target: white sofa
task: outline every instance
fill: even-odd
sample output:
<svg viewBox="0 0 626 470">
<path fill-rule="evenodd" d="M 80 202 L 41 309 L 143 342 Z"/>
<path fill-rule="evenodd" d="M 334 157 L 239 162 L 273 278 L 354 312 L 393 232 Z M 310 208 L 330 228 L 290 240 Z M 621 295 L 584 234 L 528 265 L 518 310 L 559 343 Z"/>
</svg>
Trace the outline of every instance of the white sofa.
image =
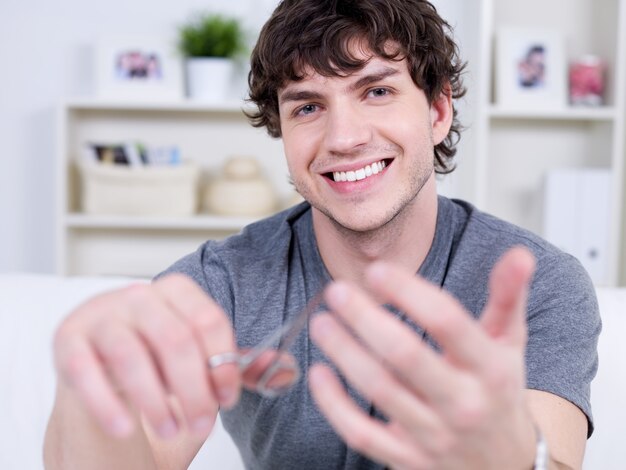
<svg viewBox="0 0 626 470">
<path fill-rule="evenodd" d="M 65 314 L 84 299 L 98 292 L 128 283 L 128 279 L 94 278 L 61 278 L 52 276 L 24 274 L 0 275 L 0 403 L 0 470 L 35 470 L 43 468 L 41 455 L 45 427 L 53 402 L 55 380 L 51 357 L 51 337 L 56 325 Z M 626 337 L 626 290 L 599 289 L 598 293 L 604 325 L 599 347 L 600 359 L 599 374 L 593 385 L 592 396 L 597 430 L 588 443 L 584 469 L 589 470 L 623 469 L 626 461 L 626 446 L 623 441 L 626 434 Z M 243 468 L 237 449 L 218 422 L 217 430 L 206 443 L 190 468 L 194 470 L 207 469 L 234 470 Z"/>
</svg>

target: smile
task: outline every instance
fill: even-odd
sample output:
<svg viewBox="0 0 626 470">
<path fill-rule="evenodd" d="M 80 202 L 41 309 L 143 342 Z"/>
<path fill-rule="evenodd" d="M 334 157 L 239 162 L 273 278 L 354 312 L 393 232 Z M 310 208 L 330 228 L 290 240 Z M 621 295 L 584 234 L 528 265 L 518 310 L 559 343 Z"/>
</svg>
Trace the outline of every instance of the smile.
<svg viewBox="0 0 626 470">
<path fill-rule="evenodd" d="M 382 172 L 387 165 L 385 161 L 381 160 L 356 170 L 350 171 L 332 172 L 332 179 L 336 182 L 350 182 L 362 180 Z"/>
</svg>

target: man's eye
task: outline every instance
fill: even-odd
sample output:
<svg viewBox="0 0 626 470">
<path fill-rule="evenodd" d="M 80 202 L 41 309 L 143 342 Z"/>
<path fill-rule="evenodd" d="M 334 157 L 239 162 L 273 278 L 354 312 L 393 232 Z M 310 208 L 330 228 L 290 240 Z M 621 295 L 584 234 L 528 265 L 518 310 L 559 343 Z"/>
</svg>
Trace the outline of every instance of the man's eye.
<svg viewBox="0 0 626 470">
<path fill-rule="evenodd" d="M 303 106 L 297 111 L 297 114 L 302 115 L 306 115 L 314 113 L 317 109 L 317 106 L 312 104 L 308 104 Z"/>
<path fill-rule="evenodd" d="M 386 88 L 375 88 L 369 91 L 375 97 L 381 97 L 385 96 L 389 94 L 389 90 Z"/>
</svg>

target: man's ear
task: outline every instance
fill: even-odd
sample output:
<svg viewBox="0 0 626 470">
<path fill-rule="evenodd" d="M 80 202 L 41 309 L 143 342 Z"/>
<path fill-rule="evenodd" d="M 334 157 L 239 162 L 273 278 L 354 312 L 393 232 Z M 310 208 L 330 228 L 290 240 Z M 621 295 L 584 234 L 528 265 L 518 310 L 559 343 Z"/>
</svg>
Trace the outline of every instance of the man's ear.
<svg viewBox="0 0 626 470">
<path fill-rule="evenodd" d="M 453 118 L 453 111 L 451 91 L 449 84 L 446 84 L 437 98 L 432 101 L 430 109 L 431 123 L 433 139 L 435 145 L 437 145 L 445 139 L 449 132 Z"/>
</svg>

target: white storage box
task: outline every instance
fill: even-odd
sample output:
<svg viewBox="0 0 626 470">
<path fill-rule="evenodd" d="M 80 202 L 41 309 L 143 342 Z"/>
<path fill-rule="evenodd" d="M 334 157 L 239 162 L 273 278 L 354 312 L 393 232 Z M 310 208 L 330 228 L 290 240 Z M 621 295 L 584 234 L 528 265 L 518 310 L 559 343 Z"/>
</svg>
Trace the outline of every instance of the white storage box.
<svg viewBox="0 0 626 470">
<path fill-rule="evenodd" d="M 195 214 L 198 206 L 198 192 L 199 170 L 197 165 L 190 163 L 185 163 L 175 166 L 140 166 L 86 164 L 78 166 L 82 177 L 81 206 L 84 213 L 95 214 L 153 216 L 181 216 Z"/>
</svg>

